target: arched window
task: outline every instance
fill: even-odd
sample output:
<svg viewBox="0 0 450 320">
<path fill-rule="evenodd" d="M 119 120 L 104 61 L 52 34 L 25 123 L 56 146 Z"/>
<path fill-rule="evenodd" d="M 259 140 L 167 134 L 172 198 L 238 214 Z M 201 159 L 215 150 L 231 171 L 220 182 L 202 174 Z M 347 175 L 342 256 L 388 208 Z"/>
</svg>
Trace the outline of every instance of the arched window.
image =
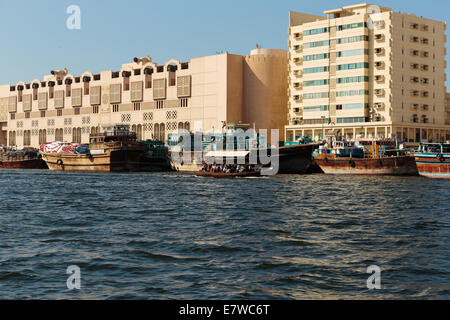
<svg viewBox="0 0 450 320">
<path fill-rule="evenodd" d="M 189 122 L 185 122 L 184 127 L 185 130 L 190 131 L 190 123 Z"/>
<path fill-rule="evenodd" d="M 184 129 L 184 125 L 183 122 L 179 122 L 178 127 L 178 129 Z"/>
<path fill-rule="evenodd" d="M 159 141 L 160 141 L 164 142 L 165 140 L 165 125 L 166 124 L 162 123 L 160 125 L 160 134 Z"/>
<path fill-rule="evenodd" d="M 156 123 L 154 126 L 154 139 L 159 140 L 160 129 L 159 124 Z"/>
<path fill-rule="evenodd" d="M 137 133 L 137 139 L 139 140 L 143 140 L 142 137 L 142 126 L 140 123 L 138 126 L 137 124 L 136 131 L 137 129 L 136 135 Z"/>
<path fill-rule="evenodd" d="M 15 146 L 16 144 L 16 133 L 15 131 L 11 131 L 9 134 L 9 146 Z"/>
</svg>

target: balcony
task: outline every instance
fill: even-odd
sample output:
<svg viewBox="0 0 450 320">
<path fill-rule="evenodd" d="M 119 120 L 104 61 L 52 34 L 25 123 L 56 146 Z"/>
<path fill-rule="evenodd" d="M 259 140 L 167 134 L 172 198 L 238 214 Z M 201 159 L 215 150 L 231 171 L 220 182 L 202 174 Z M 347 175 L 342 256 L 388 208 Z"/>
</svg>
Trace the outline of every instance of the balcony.
<svg viewBox="0 0 450 320">
<path fill-rule="evenodd" d="M 384 82 L 385 78 L 385 76 L 383 75 L 378 75 L 374 76 L 374 79 L 375 81 L 381 83 L 379 82 Z"/>
<path fill-rule="evenodd" d="M 385 63 L 381 61 L 377 61 L 379 62 L 375 62 L 375 65 L 377 69 L 384 69 L 385 65 Z"/>
<path fill-rule="evenodd" d="M 381 42 L 385 40 L 385 36 L 382 34 L 376 34 L 374 37 L 376 41 Z"/>
<path fill-rule="evenodd" d="M 302 77 L 303 75 L 303 74 L 302 70 L 296 70 L 293 72 L 294 76 L 298 77 Z"/>
<path fill-rule="evenodd" d="M 293 85 L 294 89 L 298 90 L 302 90 L 303 88 L 303 87 L 302 83 L 296 82 L 298 83 L 294 83 Z"/>
<path fill-rule="evenodd" d="M 301 58 L 294 58 L 294 63 L 298 65 L 302 65 L 303 63 L 303 59 Z"/>
<path fill-rule="evenodd" d="M 419 104 L 412 104 L 411 107 L 412 112 L 413 111 L 417 111 L 419 108 Z"/>
<path fill-rule="evenodd" d="M 384 55 L 385 51 L 385 49 L 383 48 L 378 48 L 374 49 L 374 50 L 377 55 Z"/>
<path fill-rule="evenodd" d="M 385 90 L 383 89 L 375 89 L 374 92 L 376 96 L 381 97 L 385 95 Z"/>
<path fill-rule="evenodd" d="M 303 46 L 301 45 L 296 45 L 295 44 L 294 49 L 297 53 L 299 53 L 303 52 Z"/>
<path fill-rule="evenodd" d="M 375 102 L 374 107 L 377 111 L 384 111 L 385 109 L 385 104 L 383 103 L 376 103 Z"/>
<path fill-rule="evenodd" d="M 294 35 L 294 39 L 297 40 L 302 40 L 303 38 L 303 37 L 302 33 L 295 33 Z"/>
</svg>

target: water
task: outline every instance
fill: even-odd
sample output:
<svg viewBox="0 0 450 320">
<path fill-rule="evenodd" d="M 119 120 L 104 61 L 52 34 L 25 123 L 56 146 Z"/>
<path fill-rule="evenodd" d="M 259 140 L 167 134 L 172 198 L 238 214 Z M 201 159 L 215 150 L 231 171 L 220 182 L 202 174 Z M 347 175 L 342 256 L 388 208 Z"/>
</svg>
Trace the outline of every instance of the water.
<svg viewBox="0 0 450 320">
<path fill-rule="evenodd" d="M 5 299 L 241 299 L 396 299 L 403 298 L 450 299 L 450 225 L 450 180 L 431 180 L 420 178 L 327 176 L 323 175 L 298 176 L 290 175 L 257 179 L 214 180 L 175 173 L 145 174 L 59 173 L 44 171 L 2 171 L 0 177 L 0 298 Z M 366 284 L 369 265 L 378 265 L 381 269 L 382 290 L 368 291 Z M 77 264 L 81 270 L 81 290 L 68 290 L 66 268 Z"/>
</svg>

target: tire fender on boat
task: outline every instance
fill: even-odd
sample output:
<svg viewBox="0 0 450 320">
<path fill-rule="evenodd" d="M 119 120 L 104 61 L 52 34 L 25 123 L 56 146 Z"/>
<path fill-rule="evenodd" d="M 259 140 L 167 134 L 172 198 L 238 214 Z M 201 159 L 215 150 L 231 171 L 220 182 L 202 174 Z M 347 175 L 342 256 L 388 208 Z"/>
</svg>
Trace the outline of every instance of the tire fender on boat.
<svg viewBox="0 0 450 320">
<path fill-rule="evenodd" d="M 354 160 L 350 160 L 349 163 L 352 168 L 355 168 L 356 166 L 356 164 Z"/>
<path fill-rule="evenodd" d="M 61 166 L 64 164 L 62 160 L 60 159 L 58 159 L 56 163 Z"/>
</svg>

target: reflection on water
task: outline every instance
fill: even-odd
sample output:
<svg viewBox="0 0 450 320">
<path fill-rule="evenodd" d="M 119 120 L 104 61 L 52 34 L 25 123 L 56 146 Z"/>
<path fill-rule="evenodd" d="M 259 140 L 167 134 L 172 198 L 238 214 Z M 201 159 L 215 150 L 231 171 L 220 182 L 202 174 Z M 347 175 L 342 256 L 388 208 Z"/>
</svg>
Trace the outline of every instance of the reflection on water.
<svg viewBox="0 0 450 320">
<path fill-rule="evenodd" d="M 0 171 L 0 298 L 73 298 L 226 299 L 313 299 L 446 298 L 450 298 L 449 200 L 450 181 L 419 178 L 326 176 L 322 175 L 300 176 L 291 175 L 257 179 L 215 180 L 173 173 L 147 174 L 56 173 L 45 171 Z M 368 291 L 366 268 L 376 264 L 382 268 L 382 291 Z M 75 264 L 81 268 L 81 291 L 69 291 L 66 286 L 66 267 Z"/>
</svg>

